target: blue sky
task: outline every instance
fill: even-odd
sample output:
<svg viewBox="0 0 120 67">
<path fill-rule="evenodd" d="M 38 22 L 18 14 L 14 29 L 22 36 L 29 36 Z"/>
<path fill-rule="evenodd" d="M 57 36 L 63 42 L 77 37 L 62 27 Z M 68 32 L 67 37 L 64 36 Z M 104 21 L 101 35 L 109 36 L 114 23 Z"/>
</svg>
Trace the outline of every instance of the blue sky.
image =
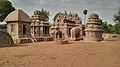
<svg viewBox="0 0 120 67">
<path fill-rule="evenodd" d="M 41 10 L 41 8 L 43 8 L 48 11 L 50 11 L 50 21 L 52 20 L 56 13 L 60 12 L 64 12 L 66 10 L 69 14 L 69 11 L 71 11 L 75 13 L 78 13 L 82 20 L 83 18 L 83 10 L 86 9 L 88 10 L 88 17 L 89 15 L 89 14 L 93 13 L 97 13 L 103 21 L 107 21 L 113 24 L 113 16 L 116 12 L 117 14 L 117 12 L 120 7 L 120 0 L 8 0 L 12 2 L 14 7 L 17 9 L 21 9 L 23 10 L 31 16 L 32 15 L 34 10 Z"/>
</svg>

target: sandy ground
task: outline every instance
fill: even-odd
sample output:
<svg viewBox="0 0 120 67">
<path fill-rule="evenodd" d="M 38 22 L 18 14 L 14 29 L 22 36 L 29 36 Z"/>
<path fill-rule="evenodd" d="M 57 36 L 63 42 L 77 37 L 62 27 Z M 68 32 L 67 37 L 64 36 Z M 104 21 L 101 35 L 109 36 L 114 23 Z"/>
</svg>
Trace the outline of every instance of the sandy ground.
<svg viewBox="0 0 120 67">
<path fill-rule="evenodd" d="M 54 42 L 43 42 L 31 44 L 23 44 L 23 46 L 9 47 L 0 48 L 0 67 L 120 67 L 120 38 L 114 38 L 106 41 L 100 42 L 79 42 L 81 41 L 73 42 L 69 42 L 72 44 L 60 45 L 62 44 L 57 44 Z"/>
</svg>

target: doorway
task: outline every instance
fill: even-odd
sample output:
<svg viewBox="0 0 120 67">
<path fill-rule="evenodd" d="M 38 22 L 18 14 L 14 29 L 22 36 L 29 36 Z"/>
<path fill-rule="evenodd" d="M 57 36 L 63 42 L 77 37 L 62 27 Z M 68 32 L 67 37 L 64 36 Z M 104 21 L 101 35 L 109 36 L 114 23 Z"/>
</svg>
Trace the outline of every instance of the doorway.
<svg viewBox="0 0 120 67">
<path fill-rule="evenodd" d="M 23 34 L 26 34 L 26 25 L 23 25 Z"/>
</svg>

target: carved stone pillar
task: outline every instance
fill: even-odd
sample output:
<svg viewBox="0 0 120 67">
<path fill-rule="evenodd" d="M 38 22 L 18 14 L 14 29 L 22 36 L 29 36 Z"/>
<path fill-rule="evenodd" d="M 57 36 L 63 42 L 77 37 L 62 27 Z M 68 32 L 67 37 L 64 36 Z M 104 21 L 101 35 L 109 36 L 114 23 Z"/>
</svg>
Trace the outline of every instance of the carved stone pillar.
<svg viewBox="0 0 120 67">
<path fill-rule="evenodd" d="M 43 27 L 40 27 L 40 36 L 43 36 Z"/>
</svg>

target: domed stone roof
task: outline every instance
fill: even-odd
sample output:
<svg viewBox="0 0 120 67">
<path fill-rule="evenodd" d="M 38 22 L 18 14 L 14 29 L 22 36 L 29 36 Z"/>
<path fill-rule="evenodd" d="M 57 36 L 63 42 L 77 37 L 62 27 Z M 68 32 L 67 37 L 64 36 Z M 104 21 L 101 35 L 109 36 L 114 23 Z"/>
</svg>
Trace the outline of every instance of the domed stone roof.
<svg viewBox="0 0 120 67">
<path fill-rule="evenodd" d="M 16 10 L 10 13 L 5 19 L 6 22 L 16 21 L 25 22 L 31 22 L 31 18 L 23 11 L 19 9 L 17 10 Z"/>
<path fill-rule="evenodd" d="M 98 19 L 99 17 L 96 13 L 92 13 L 89 17 L 89 18 L 94 19 Z"/>
</svg>

